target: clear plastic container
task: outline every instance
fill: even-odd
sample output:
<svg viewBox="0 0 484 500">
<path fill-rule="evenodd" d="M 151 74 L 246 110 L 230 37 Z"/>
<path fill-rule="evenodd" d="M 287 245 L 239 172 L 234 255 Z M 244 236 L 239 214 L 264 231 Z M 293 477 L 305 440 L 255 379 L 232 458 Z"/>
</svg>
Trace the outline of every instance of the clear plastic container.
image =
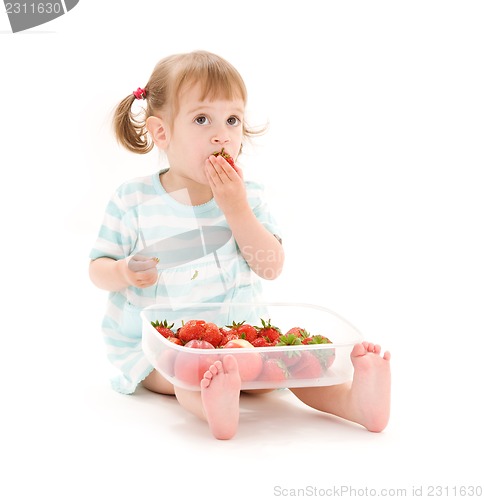
<svg viewBox="0 0 484 500">
<path fill-rule="evenodd" d="M 155 369 L 174 385 L 191 390 L 200 390 L 200 381 L 204 373 L 212 363 L 228 354 L 235 355 L 239 368 L 243 390 L 294 387 L 327 386 L 343 383 L 352 380 L 353 370 L 350 354 L 354 345 L 362 341 L 362 334 L 344 318 L 329 310 L 318 305 L 274 302 L 256 303 L 211 303 L 181 304 L 174 306 L 157 304 L 142 310 L 142 346 L 145 354 Z M 322 335 L 330 339 L 332 343 L 290 346 L 200 349 L 177 345 L 163 337 L 152 325 L 152 321 L 174 323 L 173 331 L 177 329 L 185 322 L 195 319 L 214 323 L 221 327 L 242 321 L 261 327 L 261 318 L 279 328 L 283 334 L 293 327 L 305 328 L 311 335 Z"/>
</svg>

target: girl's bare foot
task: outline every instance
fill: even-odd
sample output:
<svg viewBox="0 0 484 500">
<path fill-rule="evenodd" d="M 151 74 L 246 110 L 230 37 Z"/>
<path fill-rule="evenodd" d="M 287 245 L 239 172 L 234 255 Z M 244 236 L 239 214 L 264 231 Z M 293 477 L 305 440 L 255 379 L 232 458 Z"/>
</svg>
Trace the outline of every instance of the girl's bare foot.
<svg viewBox="0 0 484 500">
<path fill-rule="evenodd" d="M 209 367 L 201 381 L 201 395 L 204 411 L 211 430 L 214 436 L 218 439 L 229 439 L 233 437 L 237 430 L 239 418 L 239 404 L 241 381 L 238 370 L 237 362 L 234 356 L 230 355 L 225 355 L 221 361 L 219 360 Z"/>
<path fill-rule="evenodd" d="M 381 356 L 381 346 L 370 343 L 364 342 L 354 346 L 351 357 L 354 368 L 354 376 L 349 396 L 357 421 L 371 431 L 376 432 L 382 431 L 388 423 L 390 412 L 390 387 L 391 383 L 390 370 L 390 354 L 386 352 Z"/>
</svg>

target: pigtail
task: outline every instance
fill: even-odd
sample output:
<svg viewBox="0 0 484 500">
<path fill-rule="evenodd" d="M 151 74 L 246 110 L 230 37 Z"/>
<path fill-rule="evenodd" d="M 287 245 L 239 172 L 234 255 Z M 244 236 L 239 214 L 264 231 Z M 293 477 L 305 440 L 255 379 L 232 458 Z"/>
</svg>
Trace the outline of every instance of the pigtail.
<svg viewBox="0 0 484 500">
<path fill-rule="evenodd" d="M 140 154 L 145 154 L 149 152 L 153 149 L 153 144 L 149 137 L 146 127 L 146 114 L 143 110 L 137 113 L 133 112 L 132 107 L 133 103 L 137 98 L 134 93 L 121 101 L 117 107 L 114 114 L 113 124 L 116 137 L 119 143 L 127 149 L 132 152 Z"/>
</svg>

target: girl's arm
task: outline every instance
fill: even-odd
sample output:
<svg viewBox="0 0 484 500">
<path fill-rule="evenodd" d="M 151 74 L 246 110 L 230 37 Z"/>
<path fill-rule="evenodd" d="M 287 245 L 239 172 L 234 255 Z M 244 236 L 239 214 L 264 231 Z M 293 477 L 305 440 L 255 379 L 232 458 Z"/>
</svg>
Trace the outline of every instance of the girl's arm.
<svg viewBox="0 0 484 500">
<path fill-rule="evenodd" d="M 253 271 L 261 277 L 265 279 L 275 279 L 281 273 L 284 262 L 284 251 L 279 239 L 265 228 L 256 217 L 247 203 L 245 208 L 233 212 L 225 216 L 243 256 Z"/>
<path fill-rule="evenodd" d="M 215 199 L 225 216 L 243 256 L 253 271 L 264 279 L 274 279 L 281 273 L 284 262 L 284 251 L 281 242 L 263 226 L 252 212 L 247 199 L 241 170 L 237 166 L 231 167 L 221 155 L 216 157 L 212 155 L 206 162 L 206 174 Z"/>
</svg>

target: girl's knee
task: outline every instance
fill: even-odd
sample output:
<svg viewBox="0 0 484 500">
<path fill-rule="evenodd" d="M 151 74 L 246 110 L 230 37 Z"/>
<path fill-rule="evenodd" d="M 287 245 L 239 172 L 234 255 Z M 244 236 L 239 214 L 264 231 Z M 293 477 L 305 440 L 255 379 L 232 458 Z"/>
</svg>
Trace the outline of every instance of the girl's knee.
<svg viewBox="0 0 484 500">
<path fill-rule="evenodd" d="M 142 386 L 152 392 L 168 395 L 174 395 L 175 393 L 173 385 L 164 378 L 160 373 L 154 370 L 141 382 Z"/>
</svg>

